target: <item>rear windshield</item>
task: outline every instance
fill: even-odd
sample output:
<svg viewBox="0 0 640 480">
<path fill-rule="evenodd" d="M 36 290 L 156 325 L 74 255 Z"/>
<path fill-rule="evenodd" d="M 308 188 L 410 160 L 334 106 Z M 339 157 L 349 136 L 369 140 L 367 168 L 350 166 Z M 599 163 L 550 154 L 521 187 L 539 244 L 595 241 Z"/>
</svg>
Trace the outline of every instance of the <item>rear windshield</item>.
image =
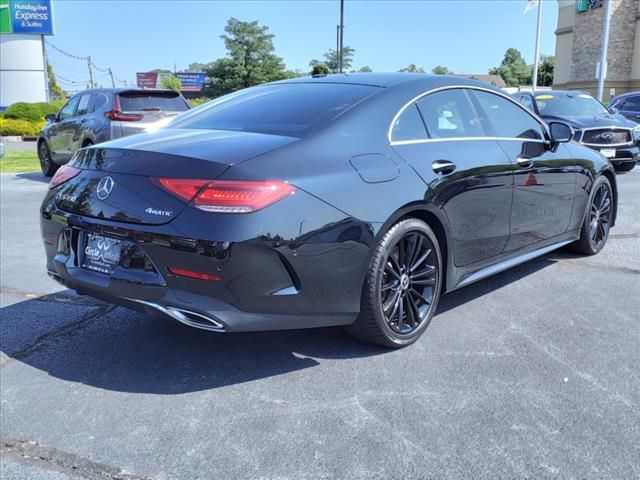
<svg viewBox="0 0 640 480">
<path fill-rule="evenodd" d="M 120 110 L 126 112 L 141 111 L 183 112 L 189 109 L 186 103 L 176 92 L 126 92 L 119 94 Z"/>
<path fill-rule="evenodd" d="M 312 128 L 327 122 L 377 90 L 378 87 L 349 84 L 313 84 L 298 83 L 293 84 L 269 85 L 254 87 L 221 97 L 175 119 L 168 127 L 173 128 L 212 129 L 243 131 L 300 137 Z"/>
</svg>

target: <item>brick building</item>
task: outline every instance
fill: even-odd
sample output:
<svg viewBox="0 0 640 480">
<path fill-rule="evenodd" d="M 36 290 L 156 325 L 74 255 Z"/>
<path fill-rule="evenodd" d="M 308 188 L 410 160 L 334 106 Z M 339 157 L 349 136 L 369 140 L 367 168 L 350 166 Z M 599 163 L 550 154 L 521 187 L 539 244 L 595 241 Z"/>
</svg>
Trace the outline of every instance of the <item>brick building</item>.
<svg viewBox="0 0 640 480">
<path fill-rule="evenodd" d="M 559 11 L 556 38 L 555 66 L 553 88 L 558 89 L 580 89 L 595 94 L 597 90 L 596 69 L 601 56 L 602 37 L 606 7 L 604 1 L 612 1 L 608 54 L 608 65 L 603 100 L 607 101 L 613 96 L 626 92 L 640 90 L 640 0 L 558 0 Z"/>
</svg>

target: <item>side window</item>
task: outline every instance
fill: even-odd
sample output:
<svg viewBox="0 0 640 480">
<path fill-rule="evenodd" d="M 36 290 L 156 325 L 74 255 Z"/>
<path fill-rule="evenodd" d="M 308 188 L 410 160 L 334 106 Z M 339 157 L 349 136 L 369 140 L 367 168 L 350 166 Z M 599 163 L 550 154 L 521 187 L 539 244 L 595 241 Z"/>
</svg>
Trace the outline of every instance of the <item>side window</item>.
<svg viewBox="0 0 640 480">
<path fill-rule="evenodd" d="M 391 131 L 391 141 L 406 141 L 411 140 L 426 139 L 427 135 L 423 121 L 415 104 L 413 104 L 406 108 L 397 119 L 394 124 Z"/>
<path fill-rule="evenodd" d="M 520 102 L 527 108 L 532 111 L 534 111 L 534 109 L 532 101 L 529 95 L 523 95 L 517 97 Z"/>
<path fill-rule="evenodd" d="M 95 94 L 94 96 L 94 100 L 93 111 L 97 111 L 106 103 L 106 99 L 105 95 L 101 94 Z"/>
<path fill-rule="evenodd" d="M 64 120 L 73 117 L 80 99 L 80 96 L 76 96 L 71 98 L 59 112 L 59 120 Z"/>
<path fill-rule="evenodd" d="M 81 116 L 86 114 L 89 113 L 90 102 L 92 95 L 88 94 L 86 94 L 81 96 L 77 107 L 76 116 Z"/>
<path fill-rule="evenodd" d="M 498 137 L 534 139 L 544 140 L 544 131 L 540 124 L 530 115 L 525 111 L 512 102 L 498 95 L 484 91 L 474 90 L 473 92 L 489 120 L 492 124 Z"/>
<path fill-rule="evenodd" d="M 482 126 L 483 122 L 466 93 L 463 89 L 451 89 L 429 94 L 417 102 L 418 107 L 426 124 L 427 130 L 431 138 L 481 137 L 486 135 Z"/>
<path fill-rule="evenodd" d="M 640 110 L 640 96 L 632 96 L 634 97 L 629 97 L 624 100 L 624 102 L 621 106 L 617 107 L 624 110 L 639 112 Z"/>
</svg>

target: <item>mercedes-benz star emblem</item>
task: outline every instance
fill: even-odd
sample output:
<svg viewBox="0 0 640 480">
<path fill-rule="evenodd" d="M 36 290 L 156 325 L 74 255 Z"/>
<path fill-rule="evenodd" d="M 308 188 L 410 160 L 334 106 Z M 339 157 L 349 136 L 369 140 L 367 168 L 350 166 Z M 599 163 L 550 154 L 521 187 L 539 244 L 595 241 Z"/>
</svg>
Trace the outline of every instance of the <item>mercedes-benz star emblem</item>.
<svg viewBox="0 0 640 480">
<path fill-rule="evenodd" d="M 114 180 L 109 176 L 105 176 L 107 177 L 102 178 L 98 184 L 96 188 L 97 195 L 100 200 L 104 200 L 109 197 L 113 189 L 114 185 Z"/>
<path fill-rule="evenodd" d="M 609 141 L 613 140 L 614 136 L 614 133 L 612 132 L 605 132 L 601 134 L 601 138 L 605 140 Z"/>
</svg>

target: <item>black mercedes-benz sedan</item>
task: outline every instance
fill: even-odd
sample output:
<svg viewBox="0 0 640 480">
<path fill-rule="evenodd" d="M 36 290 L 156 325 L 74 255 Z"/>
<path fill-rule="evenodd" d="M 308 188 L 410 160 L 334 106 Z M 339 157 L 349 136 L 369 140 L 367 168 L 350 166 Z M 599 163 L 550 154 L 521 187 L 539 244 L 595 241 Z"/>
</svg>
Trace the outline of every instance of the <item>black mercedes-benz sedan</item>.
<svg viewBox="0 0 640 480">
<path fill-rule="evenodd" d="M 514 94 L 522 103 L 547 122 L 556 121 L 564 121 L 574 128 L 576 141 L 597 150 L 611 161 L 617 171 L 631 171 L 640 159 L 640 125 L 626 118 L 613 108 L 607 108 L 586 92 L 572 91 L 545 90 L 534 93 L 528 92 L 519 92 Z"/>
<path fill-rule="evenodd" d="M 73 290 L 124 306 L 165 316 L 191 326 L 217 332 L 238 332 L 342 325 L 362 339 L 395 348 L 411 344 L 425 331 L 437 308 L 439 296 L 568 244 L 585 255 L 600 252 L 616 219 L 617 191 L 614 169 L 599 153 L 571 141 L 572 128 L 556 121 L 548 125 L 507 94 L 477 81 L 445 76 L 368 73 L 282 81 L 239 91 L 177 116 L 166 128 L 80 150 L 52 179 L 41 209 L 41 227 L 50 275 Z"/>
</svg>

